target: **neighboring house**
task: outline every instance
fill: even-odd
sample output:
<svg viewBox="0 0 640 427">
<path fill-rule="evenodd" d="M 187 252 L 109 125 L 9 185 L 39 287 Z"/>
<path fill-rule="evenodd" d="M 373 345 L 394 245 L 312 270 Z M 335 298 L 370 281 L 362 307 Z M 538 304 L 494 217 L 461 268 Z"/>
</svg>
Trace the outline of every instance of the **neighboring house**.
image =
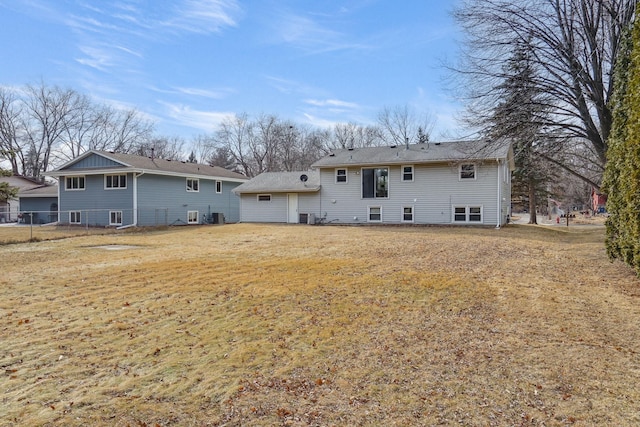
<svg viewBox="0 0 640 427">
<path fill-rule="evenodd" d="M 40 224 L 50 223 L 58 221 L 58 185 L 43 184 L 37 187 L 20 191 L 18 194 L 20 204 L 21 222 L 27 223 Z"/>
<path fill-rule="evenodd" d="M 259 176 L 235 190 L 242 196 L 241 221 L 291 221 L 293 209 L 292 202 L 284 203 L 284 194 L 289 201 L 297 194 L 299 213 L 315 216 L 316 221 L 347 224 L 371 223 L 398 224 L 461 224 L 501 226 L 506 224 L 510 212 L 511 192 L 511 173 L 515 168 L 512 147 L 508 144 L 495 144 L 490 147 L 478 142 L 449 142 L 335 150 L 312 165 L 319 175 L 319 189 L 305 194 L 304 203 L 300 192 L 274 184 L 270 189 L 268 179 Z M 245 212 L 245 208 L 256 210 L 256 214 Z M 271 212 L 278 211 L 278 217 Z M 270 212 L 268 216 L 259 213 Z M 256 190 L 251 190 L 255 182 Z"/>
<path fill-rule="evenodd" d="M 89 151 L 47 174 L 59 178 L 59 222 L 65 224 L 84 224 L 94 226 L 144 226 L 211 223 L 220 221 L 235 222 L 239 221 L 239 200 L 231 190 L 247 179 L 245 176 L 220 167 L 125 154 L 97 151 Z"/>
<path fill-rule="evenodd" d="M 35 179 L 15 175 L 8 177 L 0 177 L 0 182 L 7 182 L 10 187 L 18 188 L 18 192 L 39 187 L 43 185 L 42 181 Z M 21 211 L 19 199 L 11 199 L 5 202 L 0 202 L 0 222 L 13 222 L 17 221 L 19 212 Z"/>
<path fill-rule="evenodd" d="M 601 193 L 593 187 L 592 192 L 592 205 L 591 207 L 594 213 L 606 213 L 606 208 L 607 196 Z"/>
<path fill-rule="evenodd" d="M 240 222 L 246 222 L 311 223 L 315 223 L 315 215 L 320 212 L 320 198 L 318 194 L 320 188 L 318 171 L 310 171 L 306 172 L 271 172 L 263 173 L 237 187 L 233 191 L 240 196 Z"/>
</svg>

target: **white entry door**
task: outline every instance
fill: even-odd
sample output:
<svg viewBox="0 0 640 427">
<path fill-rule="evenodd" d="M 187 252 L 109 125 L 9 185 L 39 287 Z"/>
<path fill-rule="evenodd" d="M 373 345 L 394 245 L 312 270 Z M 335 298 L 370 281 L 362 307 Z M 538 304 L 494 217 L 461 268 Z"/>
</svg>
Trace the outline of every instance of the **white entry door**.
<svg viewBox="0 0 640 427">
<path fill-rule="evenodd" d="M 288 193 L 288 223 L 299 223 L 298 206 L 298 193 Z"/>
</svg>

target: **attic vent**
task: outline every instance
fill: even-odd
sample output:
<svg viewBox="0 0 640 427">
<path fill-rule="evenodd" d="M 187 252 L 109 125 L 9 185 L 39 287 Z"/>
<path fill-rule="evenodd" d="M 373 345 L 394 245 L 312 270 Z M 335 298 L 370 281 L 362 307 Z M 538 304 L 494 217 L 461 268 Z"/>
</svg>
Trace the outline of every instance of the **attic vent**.
<svg viewBox="0 0 640 427">
<path fill-rule="evenodd" d="M 392 149 L 397 148 L 397 145 L 391 145 L 390 148 Z"/>
<path fill-rule="evenodd" d="M 355 149 L 351 147 L 352 148 L 348 148 L 348 151 L 352 151 Z"/>
<path fill-rule="evenodd" d="M 308 176 L 306 174 L 302 174 L 300 177 L 300 181 L 304 182 L 303 183 L 307 181 L 308 180 Z"/>
<path fill-rule="evenodd" d="M 440 142 L 436 142 L 436 143 L 433 144 L 437 146 L 441 145 L 441 143 Z"/>
<path fill-rule="evenodd" d="M 335 153 L 331 153 L 330 152 L 329 157 L 335 157 Z"/>
</svg>

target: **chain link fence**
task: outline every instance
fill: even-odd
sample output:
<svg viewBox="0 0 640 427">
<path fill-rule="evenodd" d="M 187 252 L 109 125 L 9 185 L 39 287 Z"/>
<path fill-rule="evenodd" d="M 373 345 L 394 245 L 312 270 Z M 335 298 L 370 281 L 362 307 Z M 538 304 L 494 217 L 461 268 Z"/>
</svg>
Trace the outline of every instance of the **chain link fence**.
<svg viewBox="0 0 640 427">
<path fill-rule="evenodd" d="M 219 224 L 224 223 L 224 215 L 217 213 L 201 213 L 197 211 L 186 211 L 182 213 L 172 212 L 167 208 L 155 208 L 142 210 L 122 209 L 91 209 L 47 211 L 20 211 L 15 218 L 11 218 L 7 211 L 4 222 L 0 222 L 0 244 L 30 241 L 47 240 L 69 236 L 80 235 L 117 233 L 136 226 L 153 227 L 163 227 L 176 225 L 201 224 Z"/>
</svg>

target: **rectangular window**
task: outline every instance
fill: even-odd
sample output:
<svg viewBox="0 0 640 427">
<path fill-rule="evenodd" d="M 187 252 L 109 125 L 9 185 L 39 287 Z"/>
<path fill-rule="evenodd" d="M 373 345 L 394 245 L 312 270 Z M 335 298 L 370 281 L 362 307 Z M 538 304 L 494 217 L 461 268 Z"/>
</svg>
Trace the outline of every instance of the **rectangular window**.
<svg viewBox="0 0 640 427">
<path fill-rule="evenodd" d="M 70 211 L 69 214 L 69 223 L 72 224 L 81 224 L 81 212 L 79 211 Z"/>
<path fill-rule="evenodd" d="M 187 192 L 199 192 L 199 180 L 197 179 L 187 178 L 186 181 L 186 188 Z"/>
<path fill-rule="evenodd" d="M 122 211 L 110 211 L 109 214 L 109 225 L 122 225 Z"/>
<path fill-rule="evenodd" d="M 482 223 L 482 206 L 455 206 L 453 209 L 454 218 L 454 222 L 471 223 Z"/>
<path fill-rule="evenodd" d="M 66 185 L 65 186 L 66 190 L 84 190 L 85 188 L 85 177 L 83 176 L 69 176 L 68 178 L 67 176 L 65 181 Z"/>
<path fill-rule="evenodd" d="M 122 174 L 120 175 L 105 175 L 105 189 L 126 189 L 127 185 L 127 174 Z"/>
<path fill-rule="evenodd" d="M 368 207 L 368 221 L 371 222 L 381 222 L 382 220 L 382 208 L 379 206 L 372 206 Z"/>
<path fill-rule="evenodd" d="M 402 166 L 402 181 L 405 182 L 412 182 L 414 178 L 413 175 L 414 174 L 413 170 L 413 166 Z"/>
<path fill-rule="evenodd" d="M 406 206 L 402 208 L 402 222 L 413 222 L 414 218 L 413 207 L 411 206 Z"/>
<path fill-rule="evenodd" d="M 199 220 L 199 212 L 197 211 L 188 211 L 187 215 L 188 217 L 188 224 L 197 224 L 199 223 L 198 218 Z"/>
<path fill-rule="evenodd" d="M 217 180 L 216 183 L 216 192 L 217 194 L 221 194 L 222 192 L 222 181 Z"/>
<path fill-rule="evenodd" d="M 476 179 L 475 166 L 475 164 L 461 164 L 459 170 L 459 176 L 461 180 L 472 180 Z"/>
<path fill-rule="evenodd" d="M 373 168 L 369 169 L 362 169 L 362 198 L 388 198 L 388 168 Z"/>
<path fill-rule="evenodd" d="M 257 196 L 257 200 L 260 202 L 270 202 L 271 200 L 271 195 L 269 194 L 260 194 Z"/>
<path fill-rule="evenodd" d="M 347 169 L 336 169 L 335 171 L 336 183 L 347 183 L 348 178 Z"/>
</svg>

